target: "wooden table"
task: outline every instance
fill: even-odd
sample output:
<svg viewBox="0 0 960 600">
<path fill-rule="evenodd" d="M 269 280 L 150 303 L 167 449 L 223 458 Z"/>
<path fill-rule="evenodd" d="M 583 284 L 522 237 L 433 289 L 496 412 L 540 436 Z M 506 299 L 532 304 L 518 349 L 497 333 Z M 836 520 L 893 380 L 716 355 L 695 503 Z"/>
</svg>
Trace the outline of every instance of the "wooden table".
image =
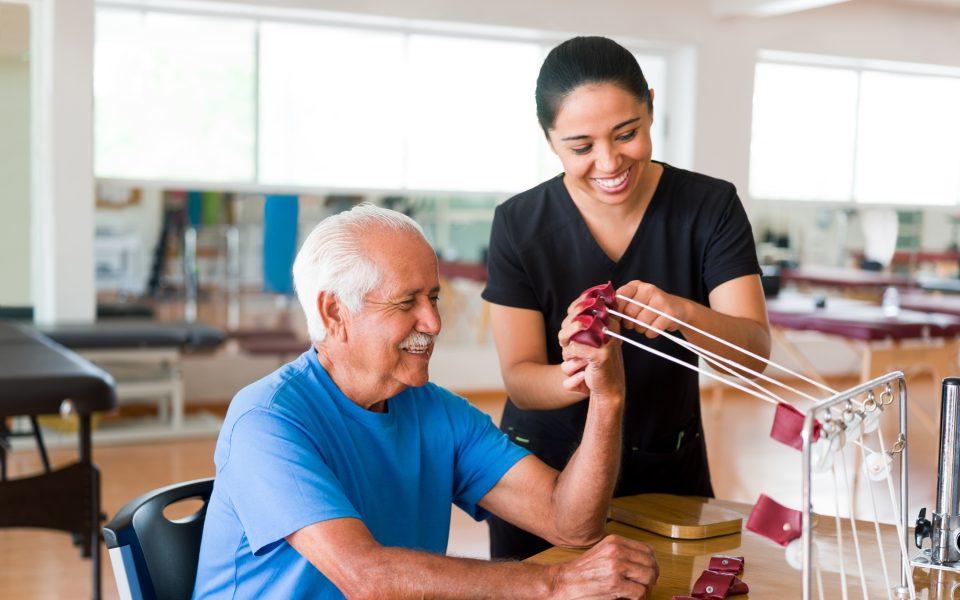
<svg viewBox="0 0 960 600">
<path fill-rule="evenodd" d="M 687 595 L 713 555 L 722 554 L 745 557 L 745 569 L 741 577 L 750 587 L 750 594 L 736 597 L 744 599 L 800 599 L 802 587 L 801 573 L 788 565 L 782 547 L 745 529 L 740 533 L 701 540 L 674 540 L 612 521 L 607 525 L 608 532 L 644 542 L 653 547 L 661 570 L 660 581 L 654 589 L 651 600 L 668 600 L 674 595 Z M 823 574 L 825 598 L 840 598 L 839 554 L 837 548 L 834 518 L 819 517 L 815 530 L 815 542 Z M 870 596 L 884 599 L 882 571 L 872 522 L 857 521 Z M 916 569 L 913 576 L 919 598 L 923 589 L 929 589 L 929 599 L 952 599 L 954 589 L 960 592 L 960 577 L 953 574 L 940 575 L 935 571 Z M 849 598 L 861 598 L 860 583 L 850 532 L 849 520 L 844 520 L 844 552 Z M 895 526 L 882 524 L 881 529 L 888 566 L 891 570 L 891 578 L 899 582 L 897 563 L 899 557 Z M 538 564 L 555 564 L 575 559 L 584 551 L 555 547 L 526 560 Z M 742 514 L 745 522 L 752 508 L 749 504 L 711 499 L 701 499 L 703 503 L 722 507 Z M 914 552 L 912 545 L 907 551 Z"/>
</svg>

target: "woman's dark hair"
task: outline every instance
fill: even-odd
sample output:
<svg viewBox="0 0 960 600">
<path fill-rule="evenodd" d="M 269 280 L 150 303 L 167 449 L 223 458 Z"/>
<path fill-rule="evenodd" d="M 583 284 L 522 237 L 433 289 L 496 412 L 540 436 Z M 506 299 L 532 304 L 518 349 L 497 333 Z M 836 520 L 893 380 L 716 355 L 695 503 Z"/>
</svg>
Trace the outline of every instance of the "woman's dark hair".
<svg viewBox="0 0 960 600">
<path fill-rule="evenodd" d="M 580 36 L 565 41 L 551 50 L 542 64 L 537 81 L 535 95 L 538 120 L 545 134 L 553 127 L 559 109 L 566 96 L 581 85 L 611 83 L 634 95 L 639 103 L 646 103 L 652 113 L 652 100 L 647 82 L 636 59 L 630 51 L 608 38 L 595 36 L 585 37 Z"/>
</svg>

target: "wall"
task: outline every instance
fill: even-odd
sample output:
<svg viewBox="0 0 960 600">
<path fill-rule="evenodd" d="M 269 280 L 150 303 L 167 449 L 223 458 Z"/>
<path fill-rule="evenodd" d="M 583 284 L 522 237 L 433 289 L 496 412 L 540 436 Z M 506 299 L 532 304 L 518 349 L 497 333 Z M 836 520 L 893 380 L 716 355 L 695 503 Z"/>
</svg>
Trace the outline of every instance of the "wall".
<svg viewBox="0 0 960 600">
<path fill-rule="evenodd" d="M 0 220 L 0 279 L 0 306 L 30 305 L 30 92 L 29 33 L 29 12 L 26 6 L 0 4 L 0 133 L 0 209 L 2 213 Z"/>
</svg>

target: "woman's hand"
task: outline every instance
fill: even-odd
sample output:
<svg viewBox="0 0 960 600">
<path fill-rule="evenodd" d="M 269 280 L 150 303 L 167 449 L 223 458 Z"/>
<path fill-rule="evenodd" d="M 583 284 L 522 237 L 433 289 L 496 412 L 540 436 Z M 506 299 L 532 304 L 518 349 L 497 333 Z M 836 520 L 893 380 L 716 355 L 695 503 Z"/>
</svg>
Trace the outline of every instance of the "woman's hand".
<svg viewBox="0 0 960 600">
<path fill-rule="evenodd" d="M 561 325 L 558 337 L 563 353 L 563 361 L 560 369 L 566 377 L 562 384 L 565 389 L 585 395 L 597 394 L 601 396 L 622 399 L 625 392 L 624 373 L 620 340 L 608 336 L 599 349 L 570 340 L 576 333 L 584 329 L 584 325 L 575 319 L 581 309 L 580 305 L 585 299 L 581 296 L 570 305 L 567 316 Z M 619 320 L 610 316 L 608 327 L 612 332 L 620 333 Z"/>
<path fill-rule="evenodd" d="M 630 298 L 684 321 L 689 322 L 689 300 L 681 297 L 669 294 L 650 284 L 635 280 L 621 286 L 616 293 Z M 678 330 L 679 326 L 675 321 L 662 316 L 652 311 L 622 299 L 618 299 L 618 311 L 627 315 L 632 318 L 661 330 L 672 332 Z M 623 318 L 623 328 L 642 332 L 647 338 L 656 338 L 659 333 Z"/>
</svg>

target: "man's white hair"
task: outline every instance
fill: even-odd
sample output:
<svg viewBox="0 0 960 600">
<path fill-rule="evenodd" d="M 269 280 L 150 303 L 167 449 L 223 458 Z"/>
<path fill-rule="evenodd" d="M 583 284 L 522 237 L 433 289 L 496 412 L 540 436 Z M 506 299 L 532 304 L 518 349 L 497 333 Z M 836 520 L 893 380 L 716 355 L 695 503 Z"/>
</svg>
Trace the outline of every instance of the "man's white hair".
<svg viewBox="0 0 960 600">
<path fill-rule="evenodd" d="M 387 229 L 419 235 L 426 242 L 421 226 L 409 217 L 401 213 L 364 202 L 347 211 L 325 218 L 308 235 L 297 254 L 293 266 L 294 284 L 298 298 L 305 315 L 311 341 L 320 342 L 327 336 L 318 311 L 317 299 L 321 292 L 333 293 L 350 312 L 360 311 L 364 297 L 380 283 L 380 275 L 374 263 L 363 255 L 362 236 L 369 231 Z"/>
</svg>

